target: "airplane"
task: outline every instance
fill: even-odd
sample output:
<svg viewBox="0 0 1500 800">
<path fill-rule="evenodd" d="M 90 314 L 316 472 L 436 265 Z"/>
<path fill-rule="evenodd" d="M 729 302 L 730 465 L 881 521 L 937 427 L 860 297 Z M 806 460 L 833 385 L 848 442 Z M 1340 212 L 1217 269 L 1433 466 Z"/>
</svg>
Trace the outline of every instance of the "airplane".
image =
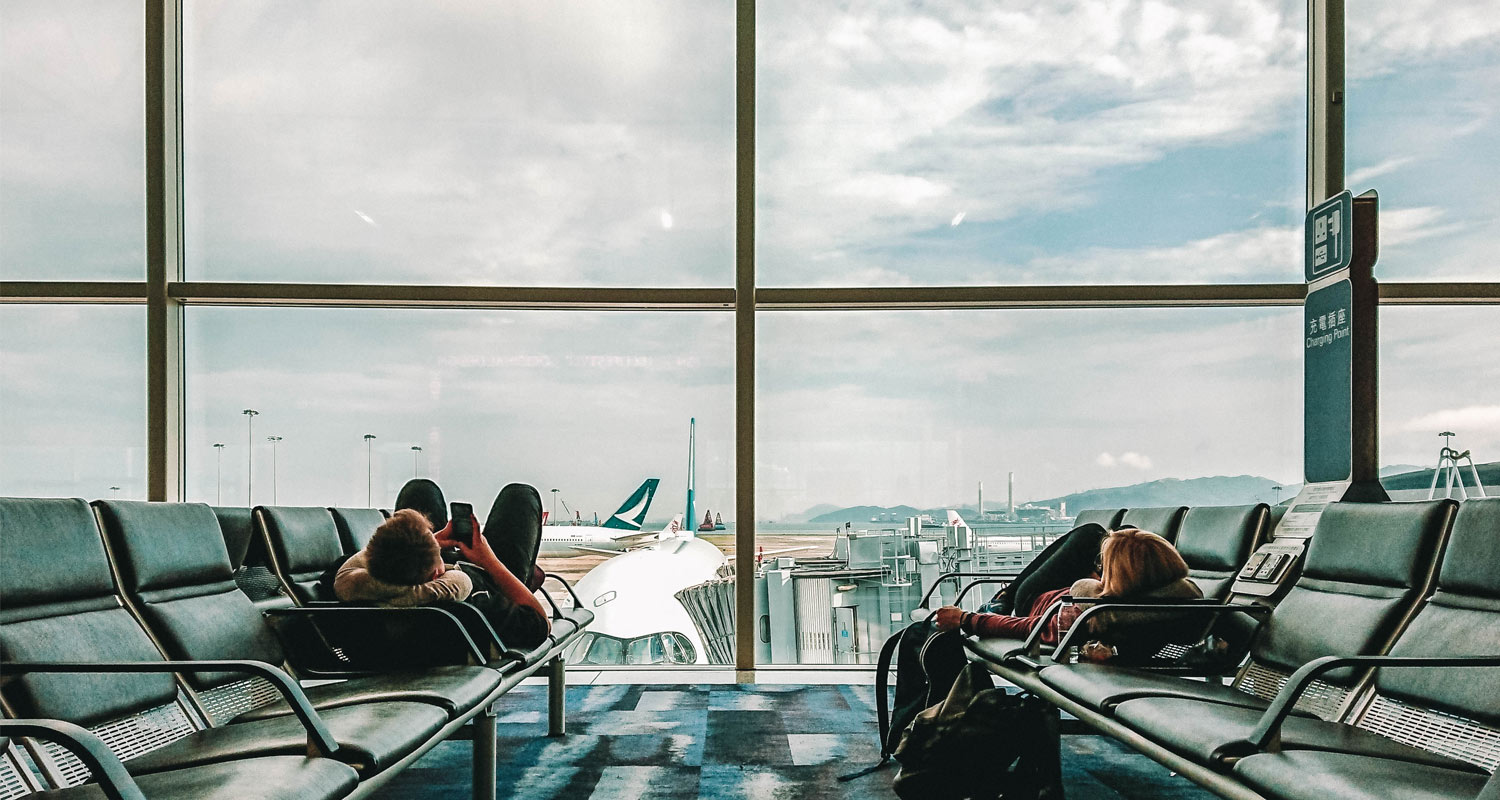
<svg viewBox="0 0 1500 800">
<path fill-rule="evenodd" d="M 556 524 L 549 521 L 543 525 L 539 557 L 572 557 L 597 554 L 615 555 L 628 549 L 654 540 L 666 531 L 645 533 L 642 529 L 646 515 L 660 481 L 658 478 L 649 478 L 641 485 L 618 510 L 601 524 L 583 524 L 581 520 L 570 523 Z M 668 527 L 674 524 L 681 528 L 680 515 Z"/>
<path fill-rule="evenodd" d="M 596 615 L 588 630 L 569 649 L 566 661 L 571 664 L 598 665 L 649 664 L 707 664 L 707 652 L 696 626 L 675 593 L 690 586 L 717 578 L 719 569 L 726 561 L 724 553 L 711 543 L 695 537 L 689 529 L 649 542 L 602 562 L 573 586 L 583 606 Z"/>
</svg>

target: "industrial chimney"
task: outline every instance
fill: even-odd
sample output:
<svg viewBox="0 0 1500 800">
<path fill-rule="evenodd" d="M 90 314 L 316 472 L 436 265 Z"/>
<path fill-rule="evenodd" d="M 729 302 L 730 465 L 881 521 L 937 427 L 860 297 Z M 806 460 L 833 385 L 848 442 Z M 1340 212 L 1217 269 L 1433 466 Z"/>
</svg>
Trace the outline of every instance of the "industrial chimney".
<svg viewBox="0 0 1500 800">
<path fill-rule="evenodd" d="M 1008 472 L 1008 490 L 1007 517 L 1013 521 L 1015 517 L 1014 490 L 1014 472 Z"/>
</svg>

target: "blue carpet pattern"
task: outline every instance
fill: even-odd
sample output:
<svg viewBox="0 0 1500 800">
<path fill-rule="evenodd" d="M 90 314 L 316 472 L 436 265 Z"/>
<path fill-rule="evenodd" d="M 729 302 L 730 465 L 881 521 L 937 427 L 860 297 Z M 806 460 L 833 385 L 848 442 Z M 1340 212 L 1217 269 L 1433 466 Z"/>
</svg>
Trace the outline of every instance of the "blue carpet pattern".
<svg viewBox="0 0 1500 800">
<path fill-rule="evenodd" d="M 890 786 L 894 767 L 841 784 L 835 778 L 878 761 L 873 686 L 821 685 L 599 685 L 568 688 L 568 736 L 556 739 L 546 738 L 545 686 L 520 686 L 502 701 L 498 722 L 498 795 L 533 800 L 579 800 L 611 798 L 770 800 L 895 798 Z M 1206 800 L 1212 796 L 1160 766 L 1100 736 L 1066 736 L 1063 751 L 1067 797 L 1077 800 Z M 471 786 L 471 742 L 453 741 L 440 744 L 375 795 L 381 800 L 469 797 Z"/>
</svg>

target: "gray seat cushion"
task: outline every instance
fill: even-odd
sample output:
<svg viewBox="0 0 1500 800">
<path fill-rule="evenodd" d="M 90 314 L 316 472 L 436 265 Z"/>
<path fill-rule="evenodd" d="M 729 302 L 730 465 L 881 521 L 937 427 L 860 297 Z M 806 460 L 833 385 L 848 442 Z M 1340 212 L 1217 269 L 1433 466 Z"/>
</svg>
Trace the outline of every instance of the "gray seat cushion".
<svg viewBox="0 0 1500 800">
<path fill-rule="evenodd" d="M 1237 777 L 1267 797 L 1276 800 L 1467 800 L 1475 799 L 1486 782 L 1485 774 L 1445 769 L 1365 756 L 1313 751 L 1287 751 L 1253 755 L 1236 762 L 1234 772 Z"/>
<path fill-rule="evenodd" d="M 1004 637 L 967 637 L 966 647 L 981 658 L 992 663 L 1001 663 L 1005 661 L 1011 656 L 1024 651 L 1024 640 Z"/>
<path fill-rule="evenodd" d="M 311 759 L 293 756 L 278 756 L 230 761 L 186 769 L 136 776 L 135 780 L 145 796 L 154 800 L 242 800 L 251 796 L 263 800 L 333 800 L 347 796 L 357 785 L 357 773 L 347 765 L 331 759 Z M 26 795 L 39 800 L 102 800 L 107 796 L 97 783 Z"/>
<path fill-rule="evenodd" d="M 437 706 L 407 702 L 362 704 L 331 709 L 318 713 L 339 745 L 338 759 L 353 766 L 362 776 L 375 774 L 418 748 L 449 720 Z M 126 765 L 133 775 L 223 762 L 241 758 L 272 755 L 301 755 L 307 752 L 307 731 L 294 715 L 233 724 L 202 730 L 130 760 Z"/>
<path fill-rule="evenodd" d="M 1100 664 L 1078 664 L 1049 666 L 1040 671 L 1040 677 L 1043 683 L 1085 706 L 1108 713 L 1114 706 L 1126 700 L 1141 697 L 1173 697 L 1208 701 L 1224 705 L 1263 710 L 1269 703 L 1258 697 L 1223 685 L 1158 673 Z"/>
<path fill-rule="evenodd" d="M 435 668 L 419 672 L 389 673 L 303 688 L 304 692 L 318 711 L 367 702 L 404 701 L 424 703 L 437 706 L 452 718 L 467 712 L 488 697 L 501 683 L 501 675 L 493 669 L 485 667 L 455 667 Z M 235 723 L 281 716 L 292 713 L 290 706 L 283 700 L 248 711 L 235 718 Z"/>
<path fill-rule="evenodd" d="M 1115 707 L 1115 718 L 1158 743 L 1201 764 L 1216 766 L 1226 759 L 1245 755 L 1250 750 L 1242 744 L 1252 733 L 1263 713 L 1259 710 L 1194 700 L 1152 697 L 1128 700 Z M 1466 764 L 1431 752 L 1403 745 L 1391 739 L 1350 726 L 1305 716 L 1287 718 L 1282 728 L 1282 747 L 1286 750 L 1317 750 L 1364 755 L 1417 764 L 1462 770 L 1469 768 Z"/>
</svg>

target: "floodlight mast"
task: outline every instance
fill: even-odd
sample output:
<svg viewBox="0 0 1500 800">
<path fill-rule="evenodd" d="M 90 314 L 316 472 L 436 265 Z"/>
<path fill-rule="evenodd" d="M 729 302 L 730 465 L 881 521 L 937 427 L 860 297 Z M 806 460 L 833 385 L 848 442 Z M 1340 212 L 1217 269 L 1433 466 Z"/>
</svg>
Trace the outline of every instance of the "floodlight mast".
<svg viewBox="0 0 1500 800">
<path fill-rule="evenodd" d="M 277 504 L 277 443 L 283 439 L 283 436 L 267 436 L 267 440 L 272 443 L 273 457 L 273 505 Z"/>
<path fill-rule="evenodd" d="M 367 433 L 363 437 L 367 446 L 367 507 L 373 508 L 373 472 L 372 441 L 378 437 L 376 435 Z"/>
<path fill-rule="evenodd" d="M 247 507 L 253 507 L 253 418 L 260 413 L 253 409 L 245 409 L 241 412 L 247 417 Z"/>
</svg>

